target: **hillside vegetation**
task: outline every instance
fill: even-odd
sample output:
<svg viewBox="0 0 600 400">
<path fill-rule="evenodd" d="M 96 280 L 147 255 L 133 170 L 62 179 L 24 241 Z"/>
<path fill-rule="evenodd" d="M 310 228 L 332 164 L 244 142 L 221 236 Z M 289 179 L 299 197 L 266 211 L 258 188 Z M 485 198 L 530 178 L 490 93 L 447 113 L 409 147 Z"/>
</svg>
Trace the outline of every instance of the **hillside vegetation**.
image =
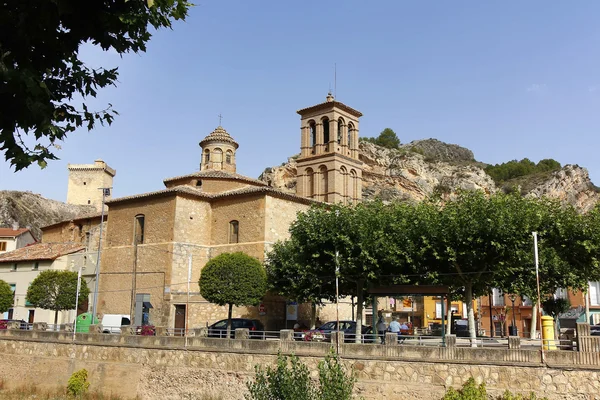
<svg viewBox="0 0 600 400">
<path fill-rule="evenodd" d="M 537 175 L 548 176 L 547 172 L 557 171 L 561 169 L 561 165 L 558 161 L 551 159 L 543 159 L 536 164 L 527 158 L 525 158 L 519 161 L 514 160 L 500 164 L 492 165 L 487 166 L 484 170 L 495 182 L 497 184 L 521 177 L 532 175 Z"/>
</svg>

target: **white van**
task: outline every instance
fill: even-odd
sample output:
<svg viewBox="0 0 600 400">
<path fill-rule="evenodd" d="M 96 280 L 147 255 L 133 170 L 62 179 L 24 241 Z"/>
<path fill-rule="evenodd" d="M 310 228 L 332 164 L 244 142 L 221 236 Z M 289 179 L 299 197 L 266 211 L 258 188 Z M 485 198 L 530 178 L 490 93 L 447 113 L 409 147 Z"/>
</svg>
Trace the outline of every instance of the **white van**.
<svg viewBox="0 0 600 400">
<path fill-rule="evenodd" d="M 104 333 L 121 334 L 121 327 L 130 325 L 131 321 L 129 315 L 113 314 L 105 314 L 102 319 L 102 328 Z"/>
</svg>

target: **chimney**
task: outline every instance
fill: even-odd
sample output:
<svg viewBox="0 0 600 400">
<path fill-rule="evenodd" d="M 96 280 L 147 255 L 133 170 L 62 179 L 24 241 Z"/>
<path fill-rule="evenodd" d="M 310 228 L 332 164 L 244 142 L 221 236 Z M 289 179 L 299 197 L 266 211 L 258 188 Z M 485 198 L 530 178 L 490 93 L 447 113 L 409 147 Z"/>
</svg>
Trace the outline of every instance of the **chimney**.
<svg viewBox="0 0 600 400">
<path fill-rule="evenodd" d="M 18 230 L 19 228 L 19 223 L 16 221 L 15 220 L 12 224 L 12 229 L 14 230 Z"/>
</svg>

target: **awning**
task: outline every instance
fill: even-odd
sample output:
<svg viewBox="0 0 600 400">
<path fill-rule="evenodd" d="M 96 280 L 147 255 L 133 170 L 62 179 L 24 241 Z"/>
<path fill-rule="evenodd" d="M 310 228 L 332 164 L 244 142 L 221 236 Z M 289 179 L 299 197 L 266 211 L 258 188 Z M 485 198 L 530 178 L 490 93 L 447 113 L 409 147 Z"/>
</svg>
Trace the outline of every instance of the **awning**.
<svg viewBox="0 0 600 400">
<path fill-rule="evenodd" d="M 149 302 L 143 302 L 143 308 L 153 308 L 152 304 Z"/>
<path fill-rule="evenodd" d="M 438 285 L 390 285 L 388 286 L 372 286 L 367 289 L 368 293 L 380 296 L 412 295 L 437 296 L 450 294 L 448 286 Z"/>
</svg>

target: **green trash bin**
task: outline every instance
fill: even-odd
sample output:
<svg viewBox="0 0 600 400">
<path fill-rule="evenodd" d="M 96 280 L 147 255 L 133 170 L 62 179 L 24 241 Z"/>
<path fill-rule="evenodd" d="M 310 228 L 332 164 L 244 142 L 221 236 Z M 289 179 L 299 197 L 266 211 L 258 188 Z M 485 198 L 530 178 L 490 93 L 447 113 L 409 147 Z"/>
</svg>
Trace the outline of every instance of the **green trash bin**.
<svg viewBox="0 0 600 400">
<path fill-rule="evenodd" d="M 87 333 L 89 332 L 90 325 L 92 324 L 92 314 L 90 313 L 83 313 L 79 315 L 78 314 L 77 319 L 76 332 L 80 332 Z M 98 324 L 98 320 L 99 319 L 95 318 L 95 324 Z"/>
</svg>

